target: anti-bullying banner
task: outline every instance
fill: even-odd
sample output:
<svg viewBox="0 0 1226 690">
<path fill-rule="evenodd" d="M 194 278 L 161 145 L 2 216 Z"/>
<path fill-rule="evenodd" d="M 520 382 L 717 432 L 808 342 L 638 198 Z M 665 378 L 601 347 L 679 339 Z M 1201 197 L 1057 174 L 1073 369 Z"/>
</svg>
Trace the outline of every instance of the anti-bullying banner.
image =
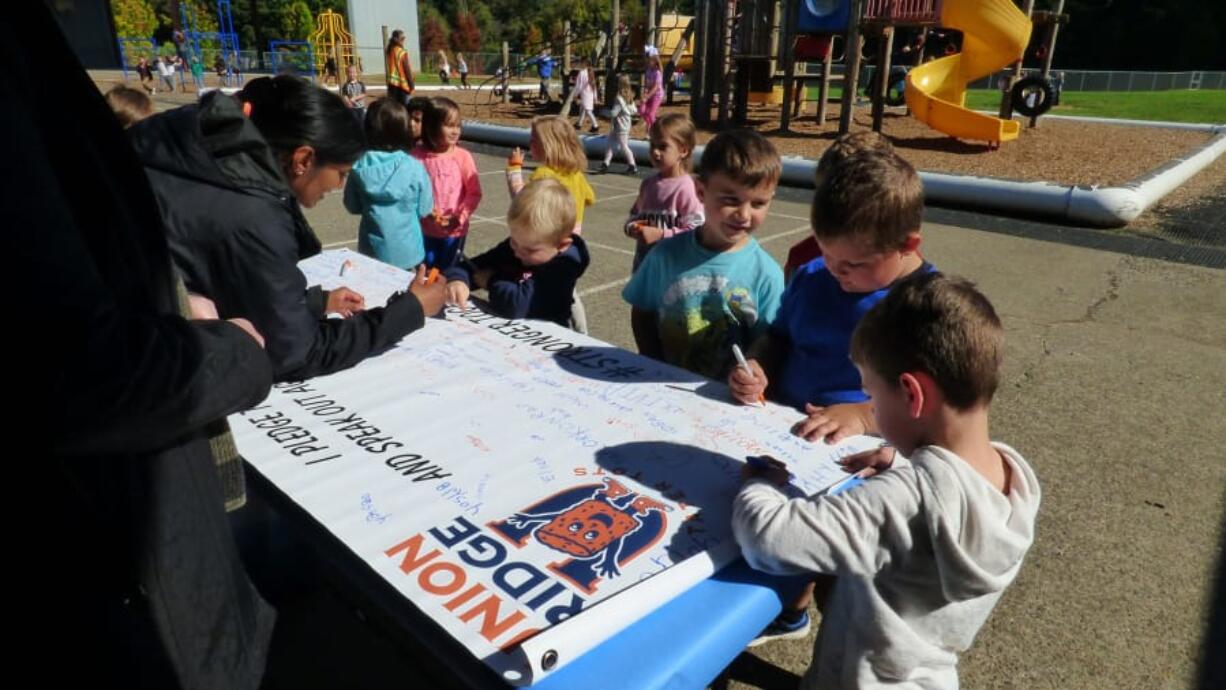
<svg viewBox="0 0 1226 690">
<path fill-rule="evenodd" d="M 278 384 L 264 403 L 230 419 L 240 451 L 252 465 L 473 654 L 513 684 L 527 685 L 559 668 L 719 569 L 738 554 L 730 532 L 730 505 L 746 455 L 769 454 L 789 464 L 797 489 L 814 493 L 845 477 L 834 460 L 875 443 L 864 437 L 835 446 L 808 443 L 788 432 L 799 414 L 781 406 L 747 407 L 732 403 L 725 386 L 547 323 L 510 320 L 472 309 L 447 308 L 444 319 L 433 319 L 390 350 L 344 372 L 307 381 Z M 313 283 L 340 272 L 336 252 L 305 261 L 302 269 Z M 377 262 L 345 252 L 340 260 L 353 262 L 345 283 L 361 292 L 361 275 L 376 275 Z M 407 286 L 408 273 L 387 278 L 388 285 Z"/>
</svg>

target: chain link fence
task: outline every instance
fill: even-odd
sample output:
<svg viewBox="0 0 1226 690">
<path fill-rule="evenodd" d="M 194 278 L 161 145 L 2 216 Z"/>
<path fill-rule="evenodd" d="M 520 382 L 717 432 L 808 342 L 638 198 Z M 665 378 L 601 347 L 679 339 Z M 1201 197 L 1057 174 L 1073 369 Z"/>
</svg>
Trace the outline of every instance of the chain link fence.
<svg viewBox="0 0 1226 690">
<path fill-rule="evenodd" d="M 1063 91 L 1111 91 L 1116 92 L 1131 91 L 1195 90 L 1202 89 L 1226 89 L 1226 71 L 1193 71 L 1171 72 L 1067 70 L 1051 69 L 1050 78 L 1058 79 L 1063 75 Z M 1012 70 L 1003 70 L 968 85 L 973 89 L 992 89 L 1002 76 L 1006 77 L 1012 74 Z M 1040 70 L 1028 69 L 1023 72 L 1024 76 L 1039 76 Z"/>
<path fill-rule="evenodd" d="M 1064 70 L 1052 68 L 1051 77 L 1056 78 L 1063 74 L 1063 91 L 1149 91 L 1206 89 L 1211 90 L 1226 89 L 1226 71 L 1184 71 L 1178 72 L 1134 71 Z M 997 88 L 1000 78 L 1010 76 L 1013 70 L 1002 70 L 968 84 L 969 89 L 988 89 Z M 821 63 L 798 63 L 797 74 L 820 75 L 822 67 Z M 862 73 L 861 84 L 867 83 L 865 79 L 870 78 L 874 67 L 868 64 Z M 832 74 L 841 76 L 844 72 L 844 64 L 833 64 Z M 1022 76 L 1040 75 L 1040 69 L 1025 69 Z"/>
</svg>

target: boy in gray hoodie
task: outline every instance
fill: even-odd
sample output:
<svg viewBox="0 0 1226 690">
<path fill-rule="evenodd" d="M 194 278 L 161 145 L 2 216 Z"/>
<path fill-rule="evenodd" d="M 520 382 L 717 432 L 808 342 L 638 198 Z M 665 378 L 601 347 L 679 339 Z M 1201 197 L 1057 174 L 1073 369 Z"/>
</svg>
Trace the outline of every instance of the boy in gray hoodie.
<svg viewBox="0 0 1226 690">
<path fill-rule="evenodd" d="M 757 569 L 780 574 L 823 573 L 837 575 L 802 688 L 957 688 L 957 655 L 968 648 L 1004 590 L 1014 578 L 1031 543 L 1041 493 L 1034 473 L 1018 451 L 989 439 L 988 412 L 1003 357 L 1003 330 L 990 302 L 967 281 L 918 271 L 903 281 L 865 315 L 852 338 L 851 355 L 873 404 L 876 423 L 891 447 L 847 459 L 846 469 L 876 475 L 859 487 L 833 496 L 790 498 L 780 489 L 787 481 L 787 471 L 778 465 L 765 469 L 745 468 L 747 480 L 734 501 L 733 531 L 748 562 Z"/>
</svg>

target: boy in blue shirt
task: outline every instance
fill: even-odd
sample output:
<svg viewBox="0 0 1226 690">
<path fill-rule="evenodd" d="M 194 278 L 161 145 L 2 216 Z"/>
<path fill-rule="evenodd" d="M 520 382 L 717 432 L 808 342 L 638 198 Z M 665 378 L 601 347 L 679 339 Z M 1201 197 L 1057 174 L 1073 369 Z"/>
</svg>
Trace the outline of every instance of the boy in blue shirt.
<svg viewBox="0 0 1226 690">
<path fill-rule="evenodd" d="M 831 444 L 851 435 L 877 431 L 872 410 L 859 373 L 849 356 L 852 335 L 861 318 L 900 281 L 913 273 L 934 271 L 919 253 L 923 203 L 922 183 L 912 166 L 893 152 L 862 150 L 834 163 L 816 188 L 812 208 L 813 230 L 823 255 L 800 267 L 788 285 L 778 315 L 767 334 L 752 345 L 747 363 L 752 375 L 739 368 L 732 370 L 727 379 L 734 398 L 744 404 L 754 404 L 769 388 L 770 398 L 803 411 L 807 417 L 794 426 L 793 433 L 812 441 L 824 439 Z M 754 642 L 803 636 L 810 626 L 806 610 L 813 591 L 810 587 Z"/>
<path fill-rule="evenodd" d="M 764 220 L 782 171 L 781 159 L 767 139 L 751 130 L 732 130 L 721 133 L 708 143 L 696 172 L 696 190 L 705 212 L 705 222 L 697 230 L 660 241 L 644 260 L 621 295 L 632 307 L 632 328 L 640 353 L 712 378 L 725 376 L 733 363 L 732 345 L 743 347 L 763 336 L 778 310 L 783 289 L 782 269 L 752 236 Z"/>
<path fill-rule="evenodd" d="M 884 297 L 893 284 L 914 272 L 934 270 L 919 254 L 923 201 L 922 185 L 912 166 L 895 154 L 863 150 L 835 164 L 816 190 L 812 210 L 813 231 L 824 255 L 799 268 L 785 293 L 780 310 L 767 335 L 751 346 L 749 363 L 753 376 L 740 369 L 732 370 L 728 382 L 736 399 L 750 405 L 770 386 L 771 398 L 804 411 L 808 417 L 793 430 L 811 441 L 823 438 L 830 442 L 875 429 L 860 377 L 848 356 L 851 335 L 863 314 Z"/>
</svg>

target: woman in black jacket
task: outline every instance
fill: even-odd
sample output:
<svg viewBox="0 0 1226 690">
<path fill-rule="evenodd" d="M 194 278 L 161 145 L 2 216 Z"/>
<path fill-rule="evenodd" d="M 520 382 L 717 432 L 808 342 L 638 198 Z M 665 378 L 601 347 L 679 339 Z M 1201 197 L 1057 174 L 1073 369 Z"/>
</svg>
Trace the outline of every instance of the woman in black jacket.
<svg viewBox="0 0 1226 690">
<path fill-rule="evenodd" d="M 294 76 L 253 79 L 235 98 L 214 91 L 196 103 L 149 118 L 129 131 L 155 190 L 175 262 L 189 290 L 213 300 L 220 318 L 247 317 L 265 338 L 276 381 L 301 380 L 345 369 L 388 347 L 423 325 L 425 316 L 435 314 L 443 305 L 442 285 L 416 280 L 383 308 L 363 310 L 360 296 L 343 288 L 328 293 L 315 287 L 308 290 L 296 262 L 319 253 L 321 245 L 299 208 L 313 206 L 327 193 L 339 188 L 364 146 L 362 130 L 340 97 Z M 327 319 L 329 313 L 351 314 L 345 319 Z"/>
<path fill-rule="evenodd" d="M 211 427 L 230 414 L 255 405 L 267 395 L 273 373 L 249 325 L 239 322 L 185 320 L 181 315 L 165 234 L 149 185 L 114 116 L 70 50 L 45 51 L 45 45 L 68 45 L 43 2 L 15 4 L 0 26 L 0 122 L 5 154 L 0 157 L 0 205 L 7 221 L 2 243 L 11 282 L 32 300 L 6 339 L 11 399 L 20 418 L 7 423 L 6 620 L 19 634 L 8 665 L 11 673 L 36 675 L 48 687 L 253 689 L 260 684 L 275 616 L 244 574 L 224 508 L 226 493 L 210 444 Z"/>
</svg>

